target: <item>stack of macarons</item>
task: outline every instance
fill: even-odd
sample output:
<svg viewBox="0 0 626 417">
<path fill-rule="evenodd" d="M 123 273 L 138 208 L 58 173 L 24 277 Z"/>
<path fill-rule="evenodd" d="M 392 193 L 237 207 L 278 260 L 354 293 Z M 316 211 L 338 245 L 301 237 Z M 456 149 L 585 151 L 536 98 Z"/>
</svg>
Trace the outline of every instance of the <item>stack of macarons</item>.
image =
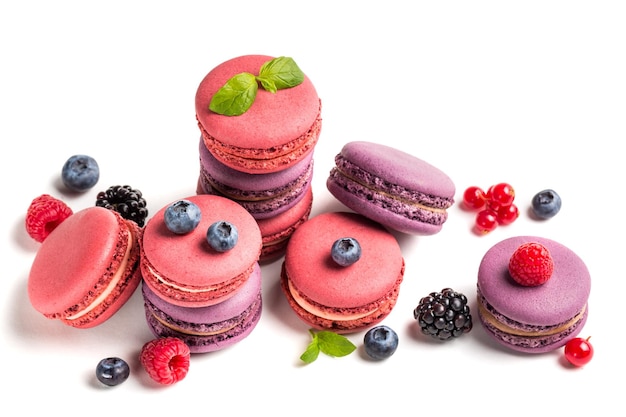
<svg viewBox="0 0 626 417">
<path fill-rule="evenodd" d="M 313 153 L 321 131 L 321 101 L 311 81 L 297 66 L 291 58 L 260 55 L 245 55 L 228 60 L 217 66 L 204 77 L 197 90 L 195 100 L 196 117 L 201 133 L 199 148 L 200 173 L 196 193 L 224 196 L 241 205 L 256 219 L 262 235 L 263 246 L 259 261 L 268 262 L 283 256 L 288 239 L 298 226 L 309 218 L 312 202 Z"/>
<path fill-rule="evenodd" d="M 161 209 L 147 222 L 142 234 L 140 268 L 143 279 L 142 288 L 147 324 L 156 337 L 178 337 L 188 345 L 192 354 L 216 351 L 235 344 L 249 335 L 260 319 L 262 309 L 261 270 L 258 262 L 262 244 L 261 233 L 256 221 L 242 206 L 224 197 L 212 195 L 195 195 L 172 202 Z M 166 216 L 167 209 L 177 205 L 181 211 L 194 209 L 196 214 L 194 226 L 182 231 L 172 227 Z M 231 243 L 228 247 L 214 246 L 211 238 L 215 235 L 209 230 L 215 225 L 228 225 L 227 237 Z"/>
</svg>

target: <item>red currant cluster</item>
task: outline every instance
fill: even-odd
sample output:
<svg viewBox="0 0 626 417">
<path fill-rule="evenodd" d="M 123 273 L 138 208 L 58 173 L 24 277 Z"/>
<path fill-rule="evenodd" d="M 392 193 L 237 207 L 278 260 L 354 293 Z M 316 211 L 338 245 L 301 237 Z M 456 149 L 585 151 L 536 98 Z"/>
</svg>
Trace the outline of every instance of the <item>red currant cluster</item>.
<svg viewBox="0 0 626 417">
<path fill-rule="evenodd" d="M 518 207 L 514 204 L 515 192 L 512 186 L 507 183 L 499 183 L 491 186 L 485 193 L 480 187 L 474 186 L 470 186 L 464 191 L 463 198 L 463 202 L 466 207 L 472 210 L 479 210 L 476 216 L 475 227 L 476 231 L 480 234 L 485 234 L 491 232 L 499 225 L 509 225 L 519 217 L 519 212 Z"/>
</svg>

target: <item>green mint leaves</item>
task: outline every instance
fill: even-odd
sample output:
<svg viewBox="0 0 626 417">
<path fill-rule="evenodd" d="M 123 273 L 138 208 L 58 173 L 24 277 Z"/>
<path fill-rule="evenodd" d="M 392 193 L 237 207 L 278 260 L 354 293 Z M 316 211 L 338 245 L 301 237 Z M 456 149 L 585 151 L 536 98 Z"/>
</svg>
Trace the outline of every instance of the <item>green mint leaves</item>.
<svg viewBox="0 0 626 417">
<path fill-rule="evenodd" d="M 328 331 L 319 331 L 317 333 L 310 329 L 309 332 L 312 338 L 312 340 L 305 351 L 300 357 L 301 360 L 307 364 L 315 361 L 321 352 L 333 357 L 341 357 L 346 356 L 353 352 L 357 347 L 348 339 L 344 336 Z"/>
<path fill-rule="evenodd" d="M 237 116 L 243 114 L 250 108 L 254 101 L 258 90 L 258 83 L 267 91 L 275 93 L 279 90 L 294 87 L 302 83 L 304 79 L 304 75 L 293 59 L 288 57 L 278 57 L 264 63 L 261 67 L 258 76 L 246 72 L 238 74 L 229 79 L 213 96 L 209 105 L 209 109 L 216 113 L 228 116 Z"/>
</svg>

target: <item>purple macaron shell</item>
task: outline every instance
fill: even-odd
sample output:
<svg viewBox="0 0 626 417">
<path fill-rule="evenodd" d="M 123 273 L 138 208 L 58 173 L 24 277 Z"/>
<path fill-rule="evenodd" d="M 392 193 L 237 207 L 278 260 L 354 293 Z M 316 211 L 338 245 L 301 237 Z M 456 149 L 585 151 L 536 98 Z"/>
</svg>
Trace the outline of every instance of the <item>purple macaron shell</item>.
<svg viewBox="0 0 626 417">
<path fill-rule="evenodd" d="M 477 287 L 478 295 L 478 302 L 500 322 L 510 327 L 526 331 L 546 330 L 559 327 L 573 318 L 582 311 L 578 321 L 563 331 L 549 336 L 530 337 L 508 334 L 490 325 L 480 317 L 485 329 L 501 343 L 515 350 L 536 353 L 548 352 L 562 346 L 578 334 L 586 322 L 588 310 L 587 305 L 591 287 L 590 273 L 582 259 L 566 246 L 549 239 L 532 236 L 519 236 L 506 239 L 496 244 L 486 252 L 479 266 Z M 554 262 L 554 271 L 550 279 L 542 285 L 531 287 L 522 286 L 512 279 L 508 271 L 509 258 L 522 243 L 535 242 L 544 245 L 550 252 Z"/>
<path fill-rule="evenodd" d="M 297 204 L 304 196 L 305 192 L 310 185 L 313 173 L 313 152 L 308 153 L 303 159 L 287 169 L 267 174 L 251 174 L 235 170 L 219 162 L 209 151 L 201 139 L 199 146 L 201 172 L 199 180 L 201 185 L 198 190 L 206 194 L 223 195 L 239 203 L 257 219 L 269 218 L 286 211 Z"/>
<path fill-rule="evenodd" d="M 180 338 L 188 345 L 192 353 L 203 353 L 216 351 L 229 347 L 247 337 L 257 325 L 262 313 L 261 272 L 258 262 L 247 282 L 241 287 L 235 295 L 223 302 L 212 306 L 195 308 L 177 306 L 169 303 L 156 295 L 146 284 L 142 285 L 142 291 L 147 322 L 151 330 L 156 337 L 164 337 L 171 336 Z M 163 324 L 162 320 L 185 331 L 175 330 Z M 215 334 L 203 335 L 201 333 L 213 333 L 225 328 L 229 330 Z"/>
<path fill-rule="evenodd" d="M 348 142 L 335 159 L 336 166 L 331 170 L 327 183 L 328 190 L 340 201 L 353 210 L 392 229 L 411 234 L 431 235 L 439 232 L 447 219 L 447 209 L 454 203 L 455 185 L 447 175 L 437 168 L 422 160 L 400 150 L 376 143 L 362 141 Z M 423 207 L 436 208 L 431 210 Z"/>
</svg>

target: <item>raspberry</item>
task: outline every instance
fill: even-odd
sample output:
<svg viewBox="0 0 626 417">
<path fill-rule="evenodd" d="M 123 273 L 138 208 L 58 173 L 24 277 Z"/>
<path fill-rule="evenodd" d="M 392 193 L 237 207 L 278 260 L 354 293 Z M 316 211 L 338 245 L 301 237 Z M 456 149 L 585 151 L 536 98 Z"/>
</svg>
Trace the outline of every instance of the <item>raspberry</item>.
<svg viewBox="0 0 626 417">
<path fill-rule="evenodd" d="M 544 246 L 538 243 L 531 242 L 520 245 L 513 254 L 509 261 L 509 272 L 512 278 L 518 283 L 524 286 L 536 286 L 544 284 L 552 275 L 554 268 L 554 262 L 548 249 Z"/>
<path fill-rule="evenodd" d="M 142 348 L 140 355 L 140 361 L 144 368 L 153 380 L 161 384 L 170 385 L 182 380 L 186 375 L 188 371 L 190 362 L 190 351 L 188 346 L 180 339 L 173 337 L 164 337 L 155 339 L 146 343 Z"/>
<path fill-rule="evenodd" d="M 35 240 L 40 243 L 44 241 L 47 236 L 62 222 L 74 212 L 64 202 L 53 197 L 47 194 L 43 194 L 33 200 L 27 210 L 25 221 L 26 232 Z"/>
</svg>

